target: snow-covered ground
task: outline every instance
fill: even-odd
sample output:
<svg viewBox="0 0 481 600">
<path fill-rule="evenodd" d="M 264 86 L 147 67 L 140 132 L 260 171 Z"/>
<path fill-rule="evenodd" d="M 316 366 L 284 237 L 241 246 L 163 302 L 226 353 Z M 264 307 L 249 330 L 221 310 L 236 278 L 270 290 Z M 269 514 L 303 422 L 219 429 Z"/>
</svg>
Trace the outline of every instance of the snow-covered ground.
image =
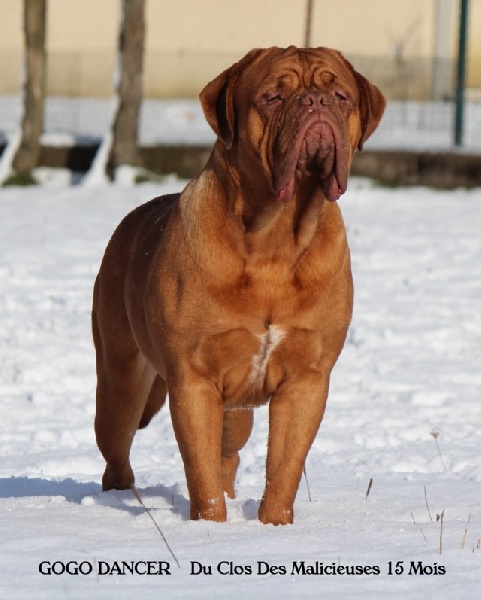
<svg viewBox="0 0 481 600">
<path fill-rule="evenodd" d="M 92 286 L 106 242 L 120 218 L 132 208 L 158 194 L 178 190 L 184 183 L 169 178 L 161 185 L 77 187 L 66 186 L 56 176 L 51 184 L 29 189 L 0 189 L 0 598 L 97 598 L 356 598 L 451 599 L 479 597 L 481 581 L 481 190 L 444 192 L 416 189 L 386 190 L 356 179 L 340 202 L 348 228 L 356 290 L 355 313 L 346 346 L 334 371 L 326 415 L 306 463 L 311 497 L 303 479 L 295 504 L 296 524 L 285 527 L 262 526 L 255 517 L 263 489 L 267 422 L 266 409 L 257 410 L 255 429 L 242 455 L 235 500 L 228 500 L 228 523 L 190 522 L 183 468 L 166 409 L 135 440 L 132 457 L 139 492 L 166 536 L 181 565 L 178 569 L 149 517 L 130 492 L 101 493 L 100 482 L 104 464 L 96 446 L 93 431 L 95 376 L 89 317 Z M 152 573 L 159 571 L 158 561 L 169 561 L 171 575 L 144 575 L 149 560 Z M 47 574 L 49 563 L 59 573 L 67 563 L 87 574 Z M 118 574 L 123 561 L 137 564 L 137 574 Z M 357 566 L 372 574 L 349 575 L 338 568 Z"/>
</svg>

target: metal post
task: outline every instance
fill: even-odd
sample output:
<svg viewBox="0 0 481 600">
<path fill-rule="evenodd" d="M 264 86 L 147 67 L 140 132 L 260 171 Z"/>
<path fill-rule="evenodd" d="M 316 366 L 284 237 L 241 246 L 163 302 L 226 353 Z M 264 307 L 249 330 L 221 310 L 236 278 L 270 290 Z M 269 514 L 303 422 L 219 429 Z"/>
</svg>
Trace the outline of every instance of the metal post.
<svg viewBox="0 0 481 600">
<path fill-rule="evenodd" d="M 469 0 L 460 0 L 459 31 L 457 65 L 455 99 L 455 121 L 454 142 L 456 146 L 461 146 L 463 141 L 463 127 L 464 113 L 465 95 L 466 73 L 466 58 L 467 36 L 468 12 Z"/>
<path fill-rule="evenodd" d="M 312 39 L 312 17 L 314 0 L 307 0 L 306 9 L 305 19 L 304 40 L 304 47 L 311 47 Z"/>
</svg>

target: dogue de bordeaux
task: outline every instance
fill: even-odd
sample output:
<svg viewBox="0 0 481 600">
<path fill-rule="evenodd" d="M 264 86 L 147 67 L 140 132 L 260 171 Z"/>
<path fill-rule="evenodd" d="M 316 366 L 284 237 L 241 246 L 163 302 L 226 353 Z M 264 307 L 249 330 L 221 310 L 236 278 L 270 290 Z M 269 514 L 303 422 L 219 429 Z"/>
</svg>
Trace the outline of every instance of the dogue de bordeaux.
<svg viewBox="0 0 481 600">
<path fill-rule="evenodd" d="M 349 249 L 337 200 L 346 190 L 352 156 L 375 130 L 385 108 L 385 97 L 337 51 L 325 48 L 254 49 L 208 84 L 199 95 L 205 116 L 218 138 L 204 170 L 181 193 L 158 197 L 132 211 L 119 225 L 108 244 L 95 285 L 92 317 L 97 369 L 96 438 L 107 465 L 102 480 L 103 490 L 130 488 L 135 481 L 128 457 L 135 432 L 148 424 L 168 396 L 173 426 L 184 465 L 190 500 L 190 519 L 226 520 L 225 492 L 232 499 L 240 450 L 248 440 L 253 422 L 253 408 L 269 401 L 269 430 L 266 469 L 266 485 L 258 513 L 261 522 L 275 525 L 293 523 L 293 506 L 305 460 L 323 417 L 331 372 L 344 343 L 352 311 L 353 293 Z"/>
</svg>

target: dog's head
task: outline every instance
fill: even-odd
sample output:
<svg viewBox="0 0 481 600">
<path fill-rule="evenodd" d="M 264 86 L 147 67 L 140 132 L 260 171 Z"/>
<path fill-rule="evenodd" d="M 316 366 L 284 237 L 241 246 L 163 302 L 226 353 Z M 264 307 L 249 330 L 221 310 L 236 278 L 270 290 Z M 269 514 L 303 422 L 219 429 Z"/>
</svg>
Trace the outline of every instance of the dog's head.
<svg viewBox="0 0 481 600">
<path fill-rule="evenodd" d="M 307 177 L 314 178 L 327 199 L 336 200 L 345 192 L 352 156 L 356 149 L 361 150 L 364 143 L 377 127 L 385 107 L 385 100 L 379 89 L 357 72 L 341 53 L 327 48 L 305 49 L 290 47 L 286 49 L 274 48 L 253 50 L 207 85 L 201 93 L 200 97 L 206 119 L 228 151 L 230 160 L 244 173 L 251 172 L 255 164 L 260 164 L 275 195 L 283 201 L 292 200 L 300 181 Z"/>
</svg>

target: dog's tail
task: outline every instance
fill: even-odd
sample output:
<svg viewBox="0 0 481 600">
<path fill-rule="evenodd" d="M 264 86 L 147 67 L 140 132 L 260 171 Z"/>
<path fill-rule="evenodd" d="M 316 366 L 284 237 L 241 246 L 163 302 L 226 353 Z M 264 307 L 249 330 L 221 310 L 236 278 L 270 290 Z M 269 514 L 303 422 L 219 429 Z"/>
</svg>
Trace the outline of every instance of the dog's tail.
<svg viewBox="0 0 481 600">
<path fill-rule="evenodd" d="M 165 402 L 167 393 L 167 389 L 165 381 L 158 375 L 154 379 L 139 425 L 139 429 L 143 429 L 149 424 L 151 420 L 161 409 Z"/>
</svg>

